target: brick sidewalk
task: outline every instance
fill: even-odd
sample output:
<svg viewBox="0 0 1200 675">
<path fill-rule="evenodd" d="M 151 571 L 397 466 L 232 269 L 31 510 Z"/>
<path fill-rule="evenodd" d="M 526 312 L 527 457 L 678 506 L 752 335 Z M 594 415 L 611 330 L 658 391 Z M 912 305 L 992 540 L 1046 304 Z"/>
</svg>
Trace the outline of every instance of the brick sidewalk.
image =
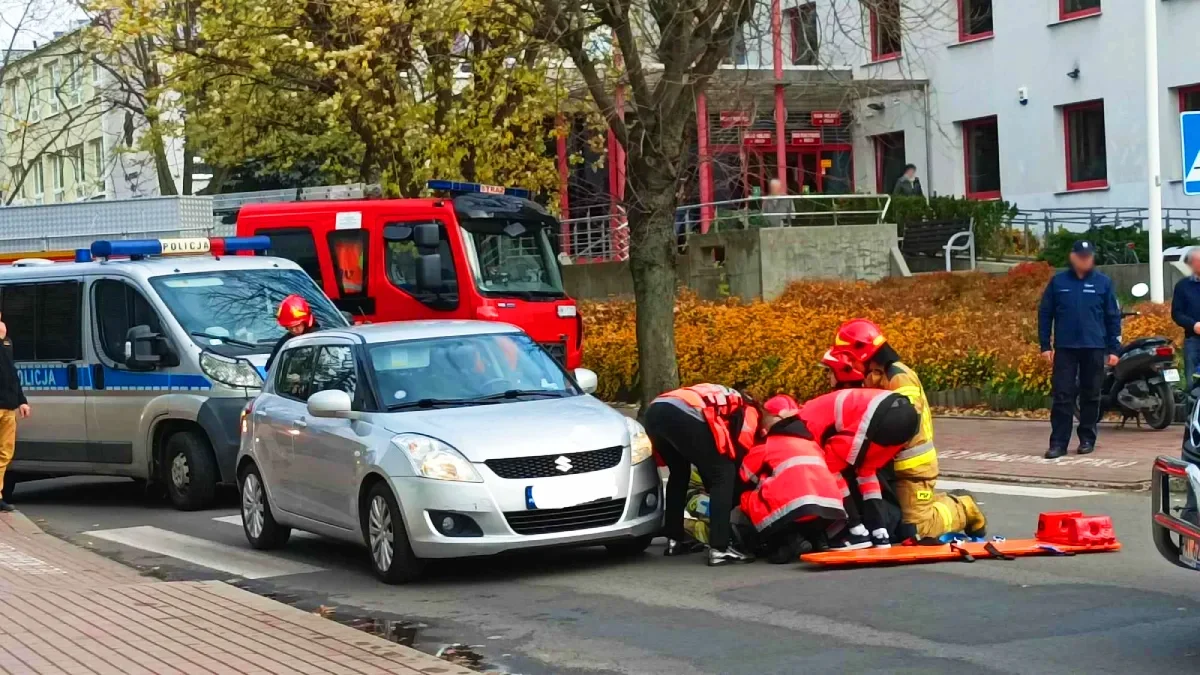
<svg viewBox="0 0 1200 675">
<path fill-rule="evenodd" d="M 129 568 L 45 534 L 21 514 L 0 514 L 0 673 L 75 674 L 265 674 L 316 673 L 474 675 L 470 671 L 412 649 L 219 582 L 160 582 L 140 576 Z"/>
</svg>

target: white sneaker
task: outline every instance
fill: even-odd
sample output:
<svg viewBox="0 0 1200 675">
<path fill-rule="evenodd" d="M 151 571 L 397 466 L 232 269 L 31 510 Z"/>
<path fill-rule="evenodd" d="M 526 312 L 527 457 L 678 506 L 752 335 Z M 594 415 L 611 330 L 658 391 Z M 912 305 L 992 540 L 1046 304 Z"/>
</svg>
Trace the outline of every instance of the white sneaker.
<svg viewBox="0 0 1200 675">
<path fill-rule="evenodd" d="M 889 535 L 886 529 L 881 528 L 871 531 L 871 541 L 874 548 L 890 548 L 891 544 Z"/>
</svg>

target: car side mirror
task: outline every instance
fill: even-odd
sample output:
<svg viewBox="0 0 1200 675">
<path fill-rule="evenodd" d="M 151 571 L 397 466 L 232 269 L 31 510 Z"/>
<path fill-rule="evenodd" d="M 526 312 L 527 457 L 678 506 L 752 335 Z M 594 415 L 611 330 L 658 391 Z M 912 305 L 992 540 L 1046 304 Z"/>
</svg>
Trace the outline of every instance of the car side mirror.
<svg viewBox="0 0 1200 675">
<path fill-rule="evenodd" d="M 434 223 L 423 223 L 413 227 L 413 239 L 416 246 L 420 249 L 436 249 L 440 243 L 440 226 Z"/>
<path fill-rule="evenodd" d="M 576 382 L 583 391 L 588 394 L 594 393 L 598 387 L 598 377 L 596 373 L 590 369 L 580 368 L 574 369 L 574 377 Z"/>
<path fill-rule="evenodd" d="M 442 267 L 440 254 L 436 253 L 418 255 L 416 263 L 416 284 L 418 289 L 427 292 L 438 293 L 443 291 L 446 285 L 442 277 Z"/>
<path fill-rule="evenodd" d="M 130 370 L 146 371 L 153 370 L 162 365 L 162 357 L 160 353 L 159 344 L 162 336 L 153 332 L 148 325 L 138 325 L 128 329 L 124 349 L 124 363 Z"/>
<path fill-rule="evenodd" d="M 358 419 L 362 414 L 352 410 L 352 400 L 348 393 L 335 389 L 316 392 L 311 395 L 307 402 L 307 409 L 310 416 L 321 418 Z"/>
</svg>

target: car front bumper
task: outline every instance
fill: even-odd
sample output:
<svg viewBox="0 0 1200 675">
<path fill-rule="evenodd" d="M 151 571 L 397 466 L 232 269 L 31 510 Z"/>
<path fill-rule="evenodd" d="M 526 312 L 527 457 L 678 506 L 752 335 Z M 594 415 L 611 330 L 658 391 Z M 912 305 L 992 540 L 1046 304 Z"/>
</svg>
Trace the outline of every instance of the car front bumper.
<svg viewBox="0 0 1200 675">
<path fill-rule="evenodd" d="M 480 463 L 475 466 L 484 479 L 481 483 L 450 482 L 411 477 L 392 477 L 393 488 L 399 500 L 411 546 L 418 558 L 447 558 L 491 555 L 526 549 L 595 545 L 655 534 L 661 527 L 663 508 L 661 485 L 655 463 L 649 460 L 630 467 L 627 457 L 614 469 L 570 476 L 533 479 L 501 479 Z M 607 475 L 616 482 L 616 499 L 586 504 L 552 513 L 548 510 L 530 510 L 526 502 L 528 487 L 551 481 L 567 481 Z M 434 524 L 433 519 L 442 517 L 467 517 L 478 528 L 473 536 L 447 536 Z M 541 533 L 519 534 L 513 524 L 531 518 L 542 518 L 554 528 L 572 527 L 572 523 L 601 523 L 574 529 Z M 612 517 L 596 517 L 598 510 Z M 530 530 L 518 524 L 517 529 Z"/>
</svg>

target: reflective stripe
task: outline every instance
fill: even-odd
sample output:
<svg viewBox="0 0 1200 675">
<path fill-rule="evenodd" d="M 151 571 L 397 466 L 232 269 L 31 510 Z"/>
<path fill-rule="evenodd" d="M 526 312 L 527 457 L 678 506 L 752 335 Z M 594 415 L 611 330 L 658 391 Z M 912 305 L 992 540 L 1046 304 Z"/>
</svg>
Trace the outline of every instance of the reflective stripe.
<svg viewBox="0 0 1200 675">
<path fill-rule="evenodd" d="M 790 469 L 800 466 L 826 466 L 825 460 L 819 457 L 803 456 L 799 456 L 789 458 L 772 469 L 772 474 L 762 480 L 761 487 L 765 487 L 771 480 L 777 478 Z M 754 476 L 752 483 L 759 484 L 758 476 Z"/>
<path fill-rule="evenodd" d="M 894 465 L 894 470 L 901 471 L 924 465 L 936 460 L 937 458 L 936 450 L 930 447 L 927 451 L 904 460 L 897 460 Z"/>
<path fill-rule="evenodd" d="M 865 413 L 859 421 L 859 425 L 852 443 L 850 454 L 846 462 L 851 465 L 856 465 L 861 451 L 865 443 L 867 430 L 873 417 L 879 406 L 885 398 L 892 395 L 893 392 L 883 391 L 873 397 L 868 406 Z"/>
<path fill-rule="evenodd" d="M 928 451 L 934 450 L 934 446 L 932 441 L 928 441 L 902 450 L 895 456 L 897 462 L 919 456 Z"/>
<path fill-rule="evenodd" d="M 809 495 L 795 499 L 769 513 L 756 527 L 757 530 L 762 531 L 793 511 L 804 506 L 816 506 L 843 511 L 843 506 L 840 500 L 813 495 Z"/>
<path fill-rule="evenodd" d="M 859 486 L 868 486 L 872 484 L 878 484 L 878 478 L 875 476 L 857 476 L 857 482 Z"/>
<path fill-rule="evenodd" d="M 865 500 L 882 500 L 882 495 L 880 490 L 876 490 L 874 491 L 861 491 L 862 499 Z"/>
<path fill-rule="evenodd" d="M 851 389 L 844 389 L 839 392 L 835 399 L 835 431 L 845 431 L 843 407 L 845 400 L 851 394 Z"/>
<path fill-rule="evenodd" d="M 943 532 L 951 532 L 953 524 L 953 517 L 948 506 L 946 504 L 939 502 L 933 502 L 932 506 L 940 514 L 943 524 Z"/>
<path fill-rule="evenodd" d="M 740 472 L 742 477 L 743 481 L 754 484 L 756 484 L 760 481 L 756 474 L 749 473 L 744 466 L 743 466 Z"/>
</svg>

